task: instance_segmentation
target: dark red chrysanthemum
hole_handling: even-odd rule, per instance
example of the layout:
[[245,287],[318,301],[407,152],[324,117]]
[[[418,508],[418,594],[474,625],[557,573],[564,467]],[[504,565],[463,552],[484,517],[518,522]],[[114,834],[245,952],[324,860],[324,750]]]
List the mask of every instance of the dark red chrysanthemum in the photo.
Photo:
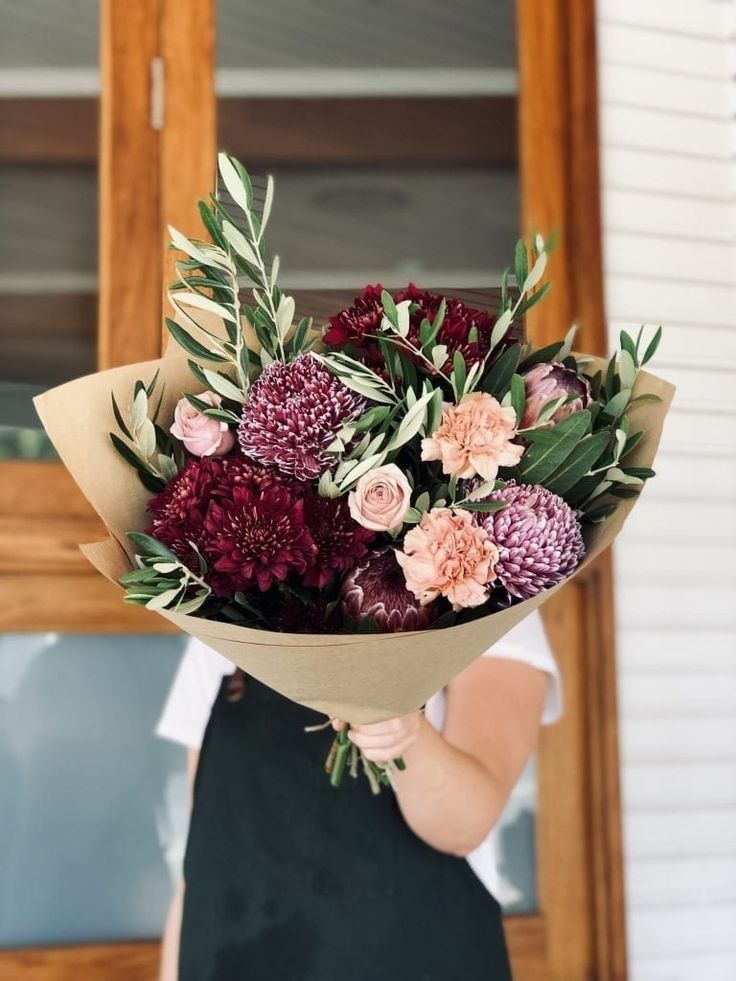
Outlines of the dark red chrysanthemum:
[[353,304],[336,315],[329,318],[329,326],[323,336],[324,342],[331,347],[341,348],[349,344],[362,351],[366,363],[378,366],[383,365],[383,359],[378,347],[372,339],[379,331],[383,316],[383,308],[381,300],[382,286],[379,284],[366,286],[362,295],[355,297]]
[[245,487],[257,492],[264,492],[276,487],[281,487],[299,496],[311,488],[311,484],[297,480],[270,467],[266,467],[240,454],[235,454],[222,458],[222,467],[213,484],[212,494],[215,498],[230,497],[235,487]]
[[[421,322],[426,319],[433,323],[443,298],[446,302],[445,318],[436,338],[436,344],[445,344],[448,349],[448,367],[455,352],[460,351],[469,366],[484,358],[489,348],[491,332],[496,318],[486,312],[467,306],[462,300],[421,290],[412,283],[405,289],[393,294],[396,303],[409,299],[417,307],[411,312],[409,338],[419,347],[419,333]],[[359,349],[364,360],[373,366],[380,366],[383,360],[374,337],[379,333],[383,315],[381,299],[382,286],[367,286],[362,295],[356,297],[352,306],[331,317],[323,339],[327,345],[340,348],[346,345]]]
[[317,479],[330,466],[331,460],[326,451],[344,424],[360,415],[365,405],[364,399],[348,388],[311,354],[305,354],[288,364],[275,361],[266,367],[252,389],[248,403],[244,407],[238,435],[241,448],[246,456],[301,480]]
[[223,473],[224,461],[220,458],[203,457],[192,459],[173,477],[162,491],[148,502],[148,510],[152,516],[152,523],[145,531],[163,542],[190,568],[196,571],[199,567],[196,554],[189,543],[193,541],[199,548],[203,547],[204,521],[214,488]]
[[246,486],[234,486],[230,497],[211,502],[204,524],[208,536],[206,551],[215,571],[221,575],[223,582],[219,585],[230,594],[257,586],[262,590],[268,589],[274,580],[283,580],[291,572],[303,574],[315,559],[317,548],[305,523],[303,500],[280,486],[260,492]]
[[394,550],[389,548],[381,551],[370,553],[343,582],[340,594],[343,614],[359,622],[367,618],[373,618],[382,632],[395,632],[424,629],[434,620],[437,602],[422,606],[417,598],[407,588],[403,571],[396,560]]
[[334,579],[336,573],[345,572],[354,567],[368,552],[367,544],[375,538],[375,533],[356,523],[350,514],[346,497],[332,499],[310,494],[304,498],[305,520],[317,548],[317,556],[306,571],[303,580],[304,585],[322,588]]

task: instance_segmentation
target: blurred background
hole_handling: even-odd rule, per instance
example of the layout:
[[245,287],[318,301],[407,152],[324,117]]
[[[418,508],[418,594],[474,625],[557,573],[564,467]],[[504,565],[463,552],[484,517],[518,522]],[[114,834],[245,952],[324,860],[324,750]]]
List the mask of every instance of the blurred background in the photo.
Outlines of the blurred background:
[[497,286],[520,231],[560,231],[551,305],[527,325],[531,338],[562,337],[572,319],[581,321],[581,348],[603,352],[623,328],[664,324],[664,337],[653,369],[679,386],[653,482],[610,558],[548,611],[547,624],[565,674],[568,712],[516,789],[501,826],[502,896],[519,981],[632,978],[636,981],[732,981],[736,976],[736,511],[736,4],[730,0],[518,0],[271,0],[149,0],[0,0],[0,704],[0,978],[154,978],[157,943],[186,838],[184,754],[152,733],[184,644],[151,617],[129,608],[77,555],[76,544],[104,534],[56,459],[35,418],[31,396],[82,373],[159,355],[166,222],[197,232],[193,202],[213,185],[215,146],[233,152],[256,174],[274,173],[277,191],[269,241],[282,257],[282,282],[296,291],[357,291],[367,282],[476,289]]

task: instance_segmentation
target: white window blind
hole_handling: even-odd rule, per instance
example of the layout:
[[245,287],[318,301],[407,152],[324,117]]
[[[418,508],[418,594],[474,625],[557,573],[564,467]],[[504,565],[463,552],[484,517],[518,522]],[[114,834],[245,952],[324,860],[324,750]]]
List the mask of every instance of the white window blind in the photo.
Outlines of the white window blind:
[[653,368],[679,386],[657,465],[658,476],[648,489],[615,549],[625,853],[631,981],[736,981],[736,319],[736,4],[725,0],[598,0],[601,153],[606,305],[612,347],[621,328],[637,328],[640,322],[664,325],[664,336]]

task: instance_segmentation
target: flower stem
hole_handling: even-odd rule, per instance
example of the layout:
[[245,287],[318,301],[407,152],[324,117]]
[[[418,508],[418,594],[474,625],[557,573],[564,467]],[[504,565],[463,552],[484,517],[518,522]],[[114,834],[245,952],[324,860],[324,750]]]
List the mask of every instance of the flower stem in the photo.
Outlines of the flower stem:
[[338,733],[335,742],[336,748],[334,760],[331,770],[330,777],[330,782],[333,787],[340,787],[350,749],[351,744],[348,738],[348,731],[345,725]]

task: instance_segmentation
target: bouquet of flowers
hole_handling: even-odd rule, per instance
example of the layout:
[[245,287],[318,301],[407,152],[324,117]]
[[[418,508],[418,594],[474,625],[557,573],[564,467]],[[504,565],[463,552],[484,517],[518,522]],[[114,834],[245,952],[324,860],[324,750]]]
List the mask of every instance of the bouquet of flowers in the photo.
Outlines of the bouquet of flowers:
[[[169,295],[175,316],[165,321],[175,343],[160,361],[106,371],[62,386],[37,398],[37,409],[58,451],[111,532],[109,541],[84,548],[100,571],[125,586],[125,601],[156,611],[290,698],[356,725],[414,710],[610,543],[652,472],[651,467],[672,387],[641,370],[657,349],[660,330],[645,344],[622,333],[620,350],[607,362],[573,353],[573,332],[540,350],[522,340],[518,326],[525,312],[544,297],[547,247],[543,239],[517,244],[513,274],[504,276],[497,316],[411,285],[398,292],[370,286],[319,330],[308,318],[295,319],[295,301],[278,287],[279,259],[265,256],[265,235],[274,196],[270,178],[262,206],[256,208],[250,176],[237,160],[221,153],[218,170],[226,194],[199,205],[208,240],[193,241],[171,228],[172,246],[183,254]],[[342,729],[327,764],[337,785],[351,751],[353,771],[360,761]],[[372,785],[389,779],[392,768],[362,761]],[[242,278],[252,284],[251,302],[241,299]]]

